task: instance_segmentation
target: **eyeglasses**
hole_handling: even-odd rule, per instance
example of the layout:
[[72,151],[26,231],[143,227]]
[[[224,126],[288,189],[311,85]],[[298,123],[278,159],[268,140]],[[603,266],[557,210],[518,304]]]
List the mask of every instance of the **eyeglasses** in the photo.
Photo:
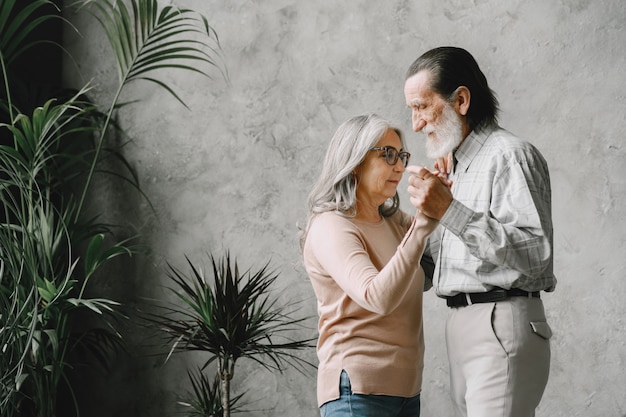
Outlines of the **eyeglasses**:
[[370,148],[369,151],[385,151],[385,157],[387,165],[395,166],[399,157],[404,167],[407,167],[410,157],[410,153],[405,151],[399,151],[393,147],[386,146],[384,147],[378,147]]

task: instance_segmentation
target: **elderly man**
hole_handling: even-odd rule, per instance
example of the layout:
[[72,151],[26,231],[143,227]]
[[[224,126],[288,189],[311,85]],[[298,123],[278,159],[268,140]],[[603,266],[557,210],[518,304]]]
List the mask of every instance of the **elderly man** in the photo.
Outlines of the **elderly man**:
[[450,370],[451,396],[457,416],[484,417],[533,417],[543,394],[549,376],[551,331],[547,322],[540,292],[554,290],[556,281],[553,271],[553,236],[551,214],[551,187],[546,161],[535,147],[498,126],[498,102],[473,56],[459,47],[440,47],[424,53],[408,69],[404,89],[406,103],[411,110],[413,130],[425,134],[427,155],[440,161],[451,153],[453,157],[448,164],[451,184],[441,178],[441,174],[423,167],[409,167],[411,203],[426,215],[441,222],[431,237],[422,262],[435,264],[432,279],[436,294],[445,300],[449,308],[446,323],[446,338]]

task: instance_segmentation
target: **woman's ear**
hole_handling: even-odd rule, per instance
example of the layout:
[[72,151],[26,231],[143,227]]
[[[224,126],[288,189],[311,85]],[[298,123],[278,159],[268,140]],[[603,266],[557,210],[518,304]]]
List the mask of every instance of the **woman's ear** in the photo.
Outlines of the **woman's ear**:
[[468,88],[464,86],[459,86],[456,91],[456,97],[454,105],[457,110],[462,116],[466,116],[469,109],[470,104],[471,94]]

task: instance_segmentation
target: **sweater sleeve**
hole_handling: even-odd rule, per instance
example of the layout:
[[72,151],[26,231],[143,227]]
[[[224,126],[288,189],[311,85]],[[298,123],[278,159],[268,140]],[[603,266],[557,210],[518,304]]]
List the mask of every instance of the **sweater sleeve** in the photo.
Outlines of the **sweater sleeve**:
[[[437,222],[419,214],[412,222],[404,238],[387,264],[379,271],[372,262],[364,241],[358,229],[351,221],[333,213],[326,213],[317,217],[311,225],[307,239],[310,243],[312,252],[321,268],[327,273],[348,296],[364,309],[383,315],[388,314],[396,309],[407,290],[417,287],[413,280],[416,269],[420,268],[420,261],[428,235],[435,229]],[[422,272],[419,276],[424,277]]]

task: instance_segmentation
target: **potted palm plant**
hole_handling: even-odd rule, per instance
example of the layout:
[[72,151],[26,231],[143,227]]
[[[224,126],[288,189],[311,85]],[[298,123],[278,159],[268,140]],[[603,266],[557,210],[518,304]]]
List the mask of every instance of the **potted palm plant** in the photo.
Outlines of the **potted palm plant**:
[[[205,276],[203,269],[195,265],[187,258],[189,274],[168,264],[168,276],[173,284],[170,288],[176,299],[174,303],[159,306],[160,312],[151,314],[147,319],[162,330],[170,349],[168,356],[175,352],[201,351],[208,355],[202,369],[215,362],[217,366],[217,376],[220,386],[221,409],[218,414],[204,414],[229,417],[232,405],[230,384],[235,372],[235,365],[240,358],[248,358],[268,370],[282,371],[285,365],[291,365],[300,370],[313,365],[296,353],[314,346],[315,338],[293,338],[294,331],[300,327],[308,317],[294,318],[296,303],[283,305],[271,291],[279,275],[266,264],[256,271],[248,270],[241,272],[236,260],[228,252],[218,260],[210,254],[212,277]],[[196,380],[195,386],[199,385],[197,381],[207,385],[210,380],[206,378]],[[212,399],[218,398],[216,393]]]
[[[0,144],[0,325],[0,416],[23,416],[54,417],[57,411],[58,391],[61,386],[73,392],[67,376],[70,354],[77,349],[86,349],[105,359],[109,347],[119,346],[119,337],[109,317],[120,312],[116,300],[86,295],[88,283],[95,279],[106,279],[101,266],[121,255],[131,255],[134,249],[130,239],[117,237],[111,228],[97,221],[98,213],[90,212],[86,207],[94,176],[98,173],[107,149],[105,142],[113,127],[112,121],[122,90],[131,82],[141,80],[153,83],[166,90],[182,103],[181,98],[155,74],[165,68],[201,72],[202,65],[215,66],[219,48],[216,35],[204,17],[190,10],[171,6],[159,7],[156,0],[82,0],[73,5],[77,10],[91,12],[106,33],[117,63],[119,83],[112,100],[104,109],[86,99],[90,87],[86,86],[68,97],[47,98],[30,111],[20,108],[13,97],[18,75],[12,68],[14,60],[34,45],[48,40],[31,38],[42,24],[52,19],[63,20],[61,10],[50,0],[36,0],[25,3],[14,0],[0,0],[0,74],[2,78],[0,101],[0,133],[3,140]],[[73,318],[89,313],[105,321],[105,325],[79,330],[73,325]],[[138,187],[132,170],[123,178]],[[74,400],[77,415],[79,404]]]

